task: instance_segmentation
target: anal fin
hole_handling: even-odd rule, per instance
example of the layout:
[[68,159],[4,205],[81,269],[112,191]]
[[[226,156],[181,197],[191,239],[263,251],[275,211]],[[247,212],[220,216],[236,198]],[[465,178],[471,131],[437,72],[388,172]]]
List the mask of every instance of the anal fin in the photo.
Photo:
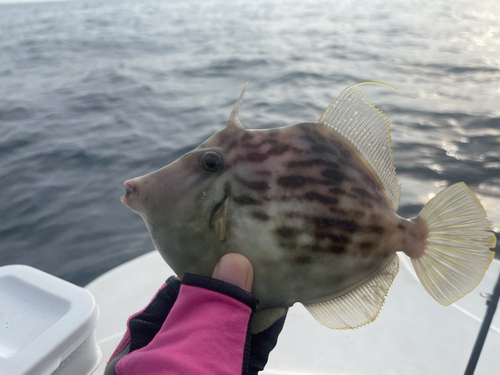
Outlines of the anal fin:
[[366,282],[345,294],[330,300],[316,303],[304,304],[306,308],[313,316],[317,320],[322,324],[332,329],[354,329],[374,321],[378,315],[390,287],[399,269],[399,257],[395,254],[388,264],[381,269],[368,280]]

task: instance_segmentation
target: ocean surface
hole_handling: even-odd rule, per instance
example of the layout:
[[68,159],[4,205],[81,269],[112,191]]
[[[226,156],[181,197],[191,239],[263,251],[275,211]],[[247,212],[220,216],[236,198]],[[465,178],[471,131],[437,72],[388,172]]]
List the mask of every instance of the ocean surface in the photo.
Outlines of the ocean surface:
[[142,219],[120,203],[124,181],[160,168],[195,147],[218,130],[222,129],[245,82],[250,81],[240,112],[240,119],[247,128],[270,128],[317,120],[331,100],[349,85],[364,81],[377,81],[396,86],[397,90],[376,86],[360,87],[367,98],[391,118],[395,165],[402,188],[400,216],[415,216],[428,199],[449,184],[464,181],[482,200],[498,238],[500,234],[500,2],[463,0],[329,1],[225,1],[221,0],[147,1],[118,0],[11,3],[0,0],[0,265],[21,263],[31,265],[82,286],[113,267],[154,249]]

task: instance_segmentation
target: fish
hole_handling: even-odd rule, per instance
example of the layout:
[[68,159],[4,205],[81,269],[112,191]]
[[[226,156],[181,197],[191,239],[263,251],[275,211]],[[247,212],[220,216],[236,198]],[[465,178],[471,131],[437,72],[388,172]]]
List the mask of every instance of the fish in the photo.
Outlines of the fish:
[[397,251],[409,256],[421,284],[438,303],[447,306],[461,298],[479,284],[493,258],[496,239],[480,201],[463,182],[451,185],[432,198],[415,218],[405,219],[396,214],[401,194],[392,154],[390,122],[386,115],[369,102],[356,87],[363,84],[381,84],[376,82],[364,82],[350,86],[334,99],[317,121],[269,129],[246,129],[240,121],[238,113],[247,85],[243,89],[224,128],[193,150],[157,171],[126,181],[122,203],[143,218],[156,249],[179,277],[189,273],[210,277],[215,266],[223,255],[234,251],[247,256],[254,268],[254,282],[252,292],[259,301],[258,310],[252,321],[252,333],[261,332],[286,313],[288,307],[300,302],[322,324],[332,329],[354,329],[374,321],[378,315],[399,268]]

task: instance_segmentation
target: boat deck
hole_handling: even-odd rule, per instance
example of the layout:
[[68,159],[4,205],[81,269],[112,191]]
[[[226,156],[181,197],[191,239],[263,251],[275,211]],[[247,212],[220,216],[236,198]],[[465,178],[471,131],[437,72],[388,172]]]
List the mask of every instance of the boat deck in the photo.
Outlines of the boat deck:
[[[464,372],[486,310],[485,300],[479,293],[492,291],[500,271],[500,262],[495,259],[478,287],[458,302],[448,307],[442,307],[430,297],[418,281],[408,258],[400,255],[400,270],[390,290],[380,315],[375,322],[356,330],[338,331],[328,329],[317,322],[302,305],[296,304],[289,311],[285,325],[276,347],[271,354],[264,374],[414,374],[425,374],[456,375]],[[85,287],[94,294],[102,313],[96,331],[98,342],[103,352],[103,362],[95,374],[102,374],[106,362],[122,337],[128,317],[145,306],[165,280],[173,273],[157,252],[153,251],[118,267],[103,275]],[[496,373],[500,367],[500,313],[496,313],[476,369],[475,375]]]

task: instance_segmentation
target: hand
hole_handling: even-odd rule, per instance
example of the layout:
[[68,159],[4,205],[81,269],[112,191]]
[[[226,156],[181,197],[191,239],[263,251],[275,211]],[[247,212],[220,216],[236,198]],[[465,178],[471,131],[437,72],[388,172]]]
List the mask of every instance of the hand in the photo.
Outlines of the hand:
[[255,313],[258,302],[251,293],[253,282],[253,268],[249,260],[241,254],[229,253],[222,257],[215,267],[211,278],[189,274],[185,274],[182,281],[172,275],[145,309],[131,317],[128,323],[128,330],[109,362],[105,374],[110,375],[190,373],[207,373],[209,367],[212,373],[231,373],[256,374],[264,368],[270,352],[274,347],[285,320],[285,315],[267,329],[257,334],[250,334],[250,316]]

